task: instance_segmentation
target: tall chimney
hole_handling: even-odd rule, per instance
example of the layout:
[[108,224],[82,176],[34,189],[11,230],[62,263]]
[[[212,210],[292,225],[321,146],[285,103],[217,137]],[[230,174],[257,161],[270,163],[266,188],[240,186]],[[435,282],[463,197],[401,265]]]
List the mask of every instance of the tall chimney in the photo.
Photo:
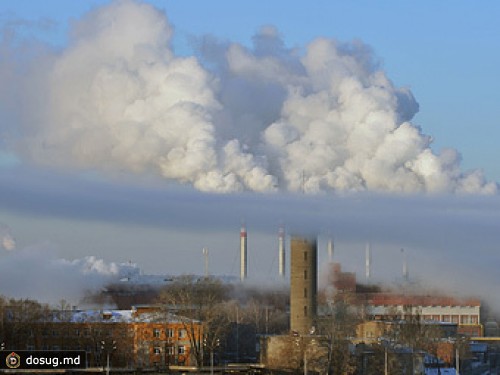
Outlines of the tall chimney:
[[402,273],[403,279],[406,283],[409,279],[409,274],[407,260],[406,253],[405,253],[403,248],[402,247],[401,251],[403,255],[403,266]]
[[208,277],[209,275],[209,261],[208,257],[209,253],[207,248],[205,246],[202,251],[204,258],[204,269],[205,277]]
[[278,258],[279,264],[279,277],[284,278],[286,273],[285,266],[285,231],[283,226],[280,226],[279,230],[278,245],[278,249],[279,255],[278,253],[279,260]]
[[301,334],[309,334],[315,325],[316,315],[317,281],[317,244],[316,240],[310,240],[294,236],[291,240],[291,260],[290,283],[290,322],[291,330]]
[[371,252],[370,245],[368,242],[366,245],[365,264],[365,272],[367,282],[370,279],[371,275]]
[[240,280],[243,282],[247,277],[247,234],[245,224],[243,223],[241,227],[240,234]]
[[328,246],[327,251],[328,249],[328,255],[329,263],[331,263],[333,262],[334,248],[334,244],[332,239],[331,238],[328,242]]

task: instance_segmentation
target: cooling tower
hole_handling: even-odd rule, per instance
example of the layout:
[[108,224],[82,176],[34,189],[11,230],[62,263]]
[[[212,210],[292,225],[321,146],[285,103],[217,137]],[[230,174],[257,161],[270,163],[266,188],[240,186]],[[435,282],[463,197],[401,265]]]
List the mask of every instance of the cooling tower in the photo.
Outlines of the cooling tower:
[[291,330],[303,334],[309,334],[315,325],[316,314],[317,282],[317,244],[316,240],[311,240],[300,237],[292,237],[291,242],[290,296],[290,322]]

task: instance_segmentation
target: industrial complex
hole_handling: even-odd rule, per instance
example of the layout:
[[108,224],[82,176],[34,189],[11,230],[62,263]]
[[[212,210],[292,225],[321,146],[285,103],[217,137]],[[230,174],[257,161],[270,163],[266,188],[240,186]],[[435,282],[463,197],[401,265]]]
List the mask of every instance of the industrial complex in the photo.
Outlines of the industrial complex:
[[[315,237],[291,235],[287,241],[283,225],[279,229],[277,239],[278,264],[277,273],[281,279],[289,276],[289,285],[277,290],[259,290],[247,284],[249,252],[246,227],[244,223],[240,230],[240,277],[218,277],[208,275],[208,249],[203,251],[206,263],[204,276],[150,276],[131,273],[102,293],[107,298],[114,298],[122,304],[119,309],[81,309],[77,307],[49,309],[30,301],[2,301],[0,335],[4,350],[85,350],[88,369],[107,368],[116,373],[133,371],[180,372],[246,372],[340,374],[434,374],[436,369],[442,373],[452,370],[464,374],[488,373],[500,369],[500,351],[498,345],[498,325],[484,316],[481,301],[476,298],[461,298],[358,283],[355,273],[343,271],[341,264],[334,261],[334,240],[327,242],[328,262],[326,284],[318,289],[318,243]],[[367,243],[365,254],[365,277],[368,282],[371,277],[371,249]],[[286,244],[289,244],[290,269],[286,270]],[[403,277],[408,277],[406,261],[403,267]],[[132,303],[142,294],[142,304]]]

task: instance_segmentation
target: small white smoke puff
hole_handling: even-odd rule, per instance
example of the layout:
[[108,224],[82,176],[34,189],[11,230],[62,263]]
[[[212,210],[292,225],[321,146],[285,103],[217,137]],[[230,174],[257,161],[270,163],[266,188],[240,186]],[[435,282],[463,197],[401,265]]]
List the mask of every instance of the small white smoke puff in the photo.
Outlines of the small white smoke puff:
[[69,260],[59,258],[46,246],[35,246],[8,253],[1,258],[0,267],[0,295],[19,298],[32,298],[45,302],[55,303],[64,298],[74,303],[78,303],[88,291],[98,291],[110,283],[118,281],[122,275],[138,269],[133,265],[127,264],[119,264],[112,262],[107,262],[94,256],[87,256],[81,259]]
[[16,243],[14,237],[12,236],[10,228],[6,225],[0,224],[0,239],[1,247],[6,250],[9,251],[13,251],[16,247]]
[[[253,50],[237,44],[218,44],[207,39],[201,45],[206,60],[211,60],[211,73],[195,57],[176,57],[169,46],[172,30],[164,14],[149,5],[130,1],[118,1],[89,13],[75,25],[69,46],[59,55],[48,58],[29,88],[40,93],[36,97],[40,106],[27,129],[23,147],[35,161],[48,164],[95,169],[158,173],[167,178],[190,184],[201,190],[223,192],[247,190],[262,192],[279,190],[312,192],[325,191],[358,191],[495,193],[498,185],[486,182],[481,171],[461,172],[459,153],[446,150],[439,155],[429,149],[431,140],[410,122],[419,107],[409,90],[395,87],[375,63],[371,50],[361,43],[342,44],[332,40],[318,39],[309,44],[303,56],[294,50],[287,49],[275,29],[266,26],[255,38]],[[45,95],[49,102],[39,103]]]
[[5,250],[11,251],[15,249],[16,245],[14,238],[11,235],[7,234],[8,235],[4,235],[2,239],[2,245]]

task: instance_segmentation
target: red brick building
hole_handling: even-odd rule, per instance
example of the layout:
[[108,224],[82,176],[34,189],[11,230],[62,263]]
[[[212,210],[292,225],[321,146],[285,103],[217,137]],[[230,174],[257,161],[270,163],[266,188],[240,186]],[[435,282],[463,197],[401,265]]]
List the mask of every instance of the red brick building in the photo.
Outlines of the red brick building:
[[189,319],[177,316],[153,307],[145,307],[128,310],[90,310],[48,311],[34,320],[24,320],[15,312],[8,312],[3,321],[3,333],[6,349],[19,350],[85,350],[87,354],[87,366],[92,367],[105,366],[108,352],[112,367],[131,368],[140,367],[144,368],[165,367],[171,364],[182,365],[192,365],[196,362],[192,352],[193,343],[199,343],[202,336],[201,323]]

